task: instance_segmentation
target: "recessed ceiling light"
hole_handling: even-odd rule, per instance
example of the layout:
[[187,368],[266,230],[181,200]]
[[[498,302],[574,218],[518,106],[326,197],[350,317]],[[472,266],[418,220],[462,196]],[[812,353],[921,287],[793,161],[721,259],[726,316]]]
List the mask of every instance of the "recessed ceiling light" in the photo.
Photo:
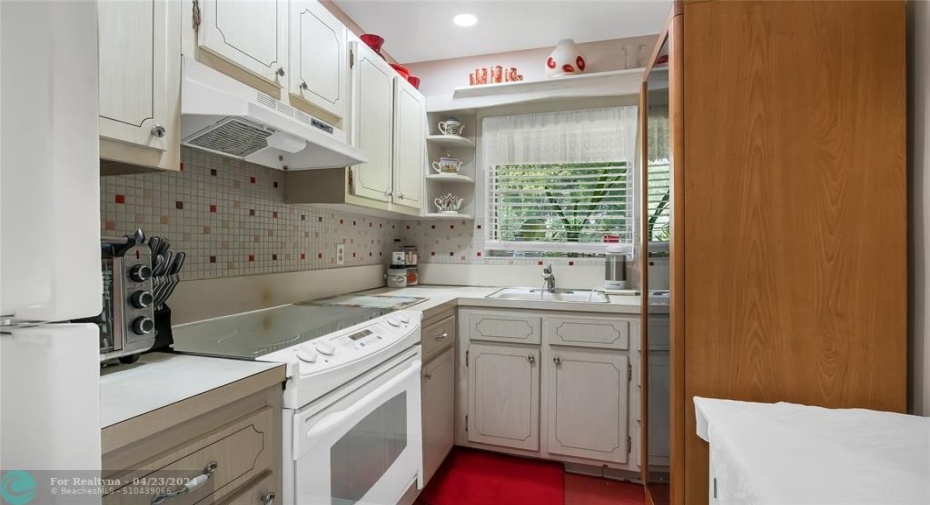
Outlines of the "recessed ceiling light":
[[454,17],[453,21],[456,25],[464,27],[469,27],[474,25],[478,22],[477,17],[471,14],[459,14]]

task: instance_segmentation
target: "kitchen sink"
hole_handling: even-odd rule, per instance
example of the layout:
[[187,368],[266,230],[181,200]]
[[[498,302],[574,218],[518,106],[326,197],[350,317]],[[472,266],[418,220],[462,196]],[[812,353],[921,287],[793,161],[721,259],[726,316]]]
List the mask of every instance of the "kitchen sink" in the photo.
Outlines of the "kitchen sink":
[[503,288],[485,297],[487,298],[513,300],[579,303],[606,303],[609,301],[606,295],[602,292],[597,291],[557,289],[551,292],[540,288],[533,288],[517,287],[515,288]]

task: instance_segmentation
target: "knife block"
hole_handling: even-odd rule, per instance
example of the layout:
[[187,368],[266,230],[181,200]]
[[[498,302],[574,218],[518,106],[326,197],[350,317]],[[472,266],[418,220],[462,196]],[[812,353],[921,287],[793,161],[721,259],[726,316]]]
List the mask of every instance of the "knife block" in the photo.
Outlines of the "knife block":
[[170,347],[173,343],[172,327],[171,320],[171,309],[167,305],[163,305],[164,308],[155,311],[154,315],[155,327],[155,341],[149,352],[162,351],[171,351]]

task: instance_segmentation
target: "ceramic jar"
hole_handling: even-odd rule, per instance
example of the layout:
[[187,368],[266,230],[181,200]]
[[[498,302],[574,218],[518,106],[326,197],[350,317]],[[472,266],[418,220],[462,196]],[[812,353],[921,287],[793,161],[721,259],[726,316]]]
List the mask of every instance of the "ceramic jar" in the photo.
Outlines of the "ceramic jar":
[[545,70],[547,77],[554,77],[579,73],[583,73],[587,67],[587,62],[583,54],[572,39],[561,39],[546,61]]

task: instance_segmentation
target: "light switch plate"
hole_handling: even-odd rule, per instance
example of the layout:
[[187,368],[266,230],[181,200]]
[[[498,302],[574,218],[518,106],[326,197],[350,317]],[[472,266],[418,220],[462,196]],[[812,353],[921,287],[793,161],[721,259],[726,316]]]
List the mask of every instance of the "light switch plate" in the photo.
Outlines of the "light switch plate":
[[345,244],[336,244],[336,265],[345,265]]

